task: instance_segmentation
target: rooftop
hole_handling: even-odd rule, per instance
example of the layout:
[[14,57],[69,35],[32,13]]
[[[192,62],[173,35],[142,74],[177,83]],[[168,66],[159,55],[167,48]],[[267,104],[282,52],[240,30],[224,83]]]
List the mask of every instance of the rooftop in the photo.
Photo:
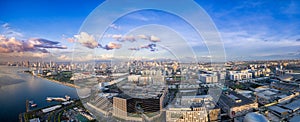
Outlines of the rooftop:
[[300,109],[300,99],[296,99],[298,100],[295,100],[292,102],[286,105],[284,105],[284,107],[294,111]]
[[[241,106],[254,103],[255,102],[250,99],[242,95],[235,92],[229,91],[229,92],[227,95],[226,93],[222,93],[222,95],[220,97],[219,101],[221,101],[225,103],[230,107],[234,107]],[[239,99],[238,101],[236,100],[232,100],[235,99]],[[235,97],[230,97],[230,96],[234,96]]]
[[267,107],[271,110],[279,113],[283,113],[288,112],[288,110],[280,107],[278,106],[269,106],[271,107]]
[[300,115],[295,115],[297,116],[293,116],[289,121],[290,122],[299,122],[300,120]]

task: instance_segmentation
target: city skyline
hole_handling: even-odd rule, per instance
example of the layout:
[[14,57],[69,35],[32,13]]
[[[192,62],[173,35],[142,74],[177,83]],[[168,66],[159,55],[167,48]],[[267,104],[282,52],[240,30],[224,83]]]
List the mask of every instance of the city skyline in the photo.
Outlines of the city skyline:
[[[196,1],[207,13],[211,18],[218,29],[223,41],[226,53],[227,60],[265,60],[288,59],[299,59],[300,55],[299,48],[300,44],[299,27],[299,17],[300,13],[297,7],[300,3],[296,1],[281,2],[259,1],[245,2],[239,1],[221,4],[216,1],[209,2],[201,1]],[[4,15],[0,18],[1,26],[1,42],[0,53],[2,61],[20,60],[42,60],[71,61],[73,53],[74,41],[80,34],[78,31],[81,25],[92,10],[98,6],[103,1],[97,2],[85,2],[81,1],[77,2],[73,5],[69,5],[67,1],[63,1],[58,5],[56,1],[52,2],[33,1],[24,3],[22,2],[5,1],[1,5],[1,14]],[[100,60],[109,60],[117,57],[119,55],[110,55],[112,50],[121,52],[118,47],[120,39],[131,41],[140,41],[144,37],[151,38],[150,42],[156,41],[161,43],[168,42],[166,45],[180,48],[180,44],[176,44],[165,40],[170,38],[173,40],[177,39],[183,42],[187,41],[185,49],[192,48],[201,62],[201,58],[211,58],[203,42],[198,35],[194,33],[192,28],[186,23],[176,16],[153,10],[146,10],[128,14],[111,24],[104,39],[99,42],[95,39],[97,43],[101,44],[101,47],[96,49],[92,48],[83,48],[86,50],[94,50],[99,51],[100,55],[95,59]],[[184,38],[165,37],[161,37],[154,33],[150,34],[142,31],[134,32],[126,36],[131,28],[153,23],[160,24],[162,31],[165,25],[171,26]],[[123,45],[119,47],[125,47],[132,50],[137,50],[139,45],[132,47],[128,47]],[[189,60],[192,57],[184,57],[184,54],[176,54],[176,56]],[[21,9],[25,11],[13,11],[14,8]],[[92,56],[86,60],[92,60],[96,58]],[[160,57],[165,57],[162,51]],[[116,46],[116,49],[111,47]]]

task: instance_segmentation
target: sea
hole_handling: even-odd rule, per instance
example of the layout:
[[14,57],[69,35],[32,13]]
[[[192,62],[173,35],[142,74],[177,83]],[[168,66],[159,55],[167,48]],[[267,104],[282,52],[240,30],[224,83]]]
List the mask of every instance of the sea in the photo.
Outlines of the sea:
[[27,73],[22,72],[29,69],[22,67],[0,66],[0,122],[19,122],[19,114],[26,111],[26,100],[32,101],[38,105],[34,108],[29,108],[32,110],[42,108],[60,103],[56,102],[50,102],[46,101],[46,97],[63,97],[66,95],[70,96],[72,100],[72,98],[78,98],[77,92],[75,88],[73,88],[52,82],[44,78],[37,77]]

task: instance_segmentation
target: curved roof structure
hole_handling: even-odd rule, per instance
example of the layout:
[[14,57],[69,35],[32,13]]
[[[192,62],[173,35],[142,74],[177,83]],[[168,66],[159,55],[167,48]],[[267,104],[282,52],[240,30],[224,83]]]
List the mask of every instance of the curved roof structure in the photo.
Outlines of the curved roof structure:
[[243,121],[244,122],[269,122],[269,120],[263,115],[258,113],[253,112],[246,114],[246,115]]

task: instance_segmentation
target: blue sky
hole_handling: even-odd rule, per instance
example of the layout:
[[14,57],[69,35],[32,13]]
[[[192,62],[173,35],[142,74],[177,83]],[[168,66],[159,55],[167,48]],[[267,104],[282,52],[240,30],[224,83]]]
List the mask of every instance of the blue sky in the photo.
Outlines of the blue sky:
[[[222,37],[228,60],[252,60],[261,59],[300,58],[300,1],[279,0],[275,2],[271,0],[261,1],[252,0],[250,1],[230,1],[226,0],[210,1],[199,0],[195,1],[207,12],[214,22]],[[58,57],[57,60],[65,60],[70,59],[70,53],[73,46],[67,39],[72,37],[77,34],[81,25],[90,12],[104,1],[94,0],[89,1],[81,0],[53,0],[49,1],[39,0],[17,0],[2,0],[0,4],[0,14],[1,34],[8,38],[13,37],[17,40],[28,41],[32,40],[32,43],[25,42],[26,45],[32,44],[33,42],[41,44],[34,48],[49,50],[50,54],[46,54],[39,52],[35,52],[36,50],[23,51],[23,49],[17,52],[4,50],[0,55],[9,59],[16,55],[25,59],[32,58],[29,56],[36,56],[35,59],[41,56],[50,57]],[[186,23],[181,22],[178,18],[162,13],[152,11],[146,14],[140,13],[133,14],[117,21],[114,27],[107,31],[108,34],[119,34],[123,35],[134,26],[145,23],[151,23],[167,25],[175,21],[178,26],[173,26],[175,30],[180,32],[188,41],[198,38],[198,36],[193,36],[193,29],[190,29]],[[191,42],[190,44],[196,52],[205,52],[205,45],[197,44]],[[61,43],[49,47],[48,43],[40,39],[44,39]],[[208,53],[199,53],[199,57],[207,57]],[[153,21],[146,21],[134,22],[145,19]],[[108,43],[101,42],[103,46]],[[65,45],[68,49],[63,49]],[[121,5],[127,3],[119,3]]]

